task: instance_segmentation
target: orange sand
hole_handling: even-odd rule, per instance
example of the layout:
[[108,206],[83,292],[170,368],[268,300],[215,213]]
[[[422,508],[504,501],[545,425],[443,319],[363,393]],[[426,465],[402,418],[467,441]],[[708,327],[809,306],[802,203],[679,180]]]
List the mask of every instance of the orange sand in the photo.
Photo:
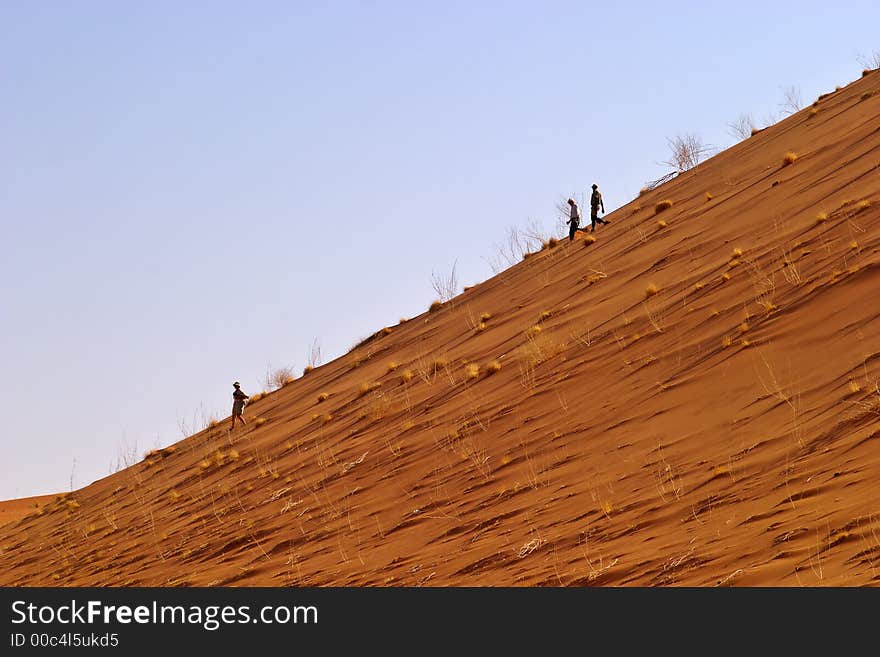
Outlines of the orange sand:
[[[880,73],[875,72],[819,100],[814,116],[807,107],[610,213],[595,242],[562,240],[442,305],[398,325],[247,407],[248,426],[227,433],[227,422],[200,432],[96,483],[47,501],[38,512],[17,519],[7,503],[0,532],[0,585],[273,586],[583,586],[862,586],[880,582],[880,151]],[[666,198],[674,204],[655,217],[655,205]],[[491,313],[484,330],[475,330],[482,313]],[[486,373],[491,360],[501,363],[500,372]],[[782,166],[790,150],[798,159]]]

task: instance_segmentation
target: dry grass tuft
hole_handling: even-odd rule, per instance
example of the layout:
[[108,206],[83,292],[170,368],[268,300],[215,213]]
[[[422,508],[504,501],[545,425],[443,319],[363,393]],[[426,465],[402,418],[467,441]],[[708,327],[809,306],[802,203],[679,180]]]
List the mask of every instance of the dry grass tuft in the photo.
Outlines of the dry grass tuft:
[[860,386],[856,381],[852,380],[850,380],[848,386],[850,393],[853,394],[857,393],[861,391],[861,387]]
[[858,202],[855,206],[854,211],[857,213],[865,210],[871,206],[870,201],[863,199]]
[[667,225],[668,225],[666,221],[661,219],[657,221],[657,227],[661,229],[667,227]]
[[494,360],[489,362],[486,366],[486,370],[488,374],[493,374],[497,372],[501,369],[501,365],[499,361]]
[[526,333],[527,337],[535,337],[541,333],[542,329],[539,325],[533,325],[527,329]]
[[827,221],[829,217],[828,213],[824,212],[820,212],[816,217],[816,223],[819,224]]
[[787,166],[793,163],[798,159],[798,155],[791,151],[784,154],[782,166]]
[[597,238],[593,235],[585,235],[583,239],[584,245],[587,246],[591,245],[591,244],[595,243]]
[[483,322],[488,321],[492,317],[491,313],[485,312],[480,315],[480,321]]
[[363,396],[367,394],[380,387],[381,387],[381,383],[376,381],[370,382],[365,382],[360,385],[358,389],[359,396]]
[[542,311],[539,317],[538,322],[541,322],[551,317],[551,311],[545,310],[543,311]]
[[744,253],[742,249],[738,247],[735,247],[732,252],[732,258],[740,258],[742,257]]
[[714,198],[713,194],[707,191],[705,193],[705,198],[707,202],[713,199]]
[[396,361],[392,361],[388,363],[387,368],[387,373],[389,373],[394,372],[397,368],[398,370],[399,365]]
[[330,393],[328,392],[323,392],[318,395],[317,400],[318,403],[321,403],[325,401],[330,398]]
[[731,276],[728,272],[726,272],[722,274],[721,279],[722,282],[725,282],[730,280]]
[[402,372],[400,376],[401,383],[406,383],[412,380],[414,375],[411,370],[407,369]]
[[673,200],[666,199],[658,202],[655,206],[655,215],[670,208],[673,206]]
[[475,327],[475,331],[480,332],[484,331],[487,328],[487,324],[482,321]]
[[480,368],[478,364],[474,363],[471,363],[465,366],[465,374],[468,379],[475,379],[479,377],[480,372]]
[[754,136],[760,132],[761,132],[762,129],[757,127],[755,127],[751,129],[750,135],[753,136]]
[[873,91],[869,91],[862,94],[861,99],[862,101],[870,99],[876,93]]
[[314,367],[310,365],[308,365],[303,368],[303,373],[302,371],[303,376],[304,376],[312,371],[313,371]]
[[248,400],[248,404],[250,404],[258,401],[264,397],[266,393],[260,392],[250,395],[250,399]]
[[430,305],[429,308],[429,312],[433,313],[441,309],[443,304],[442,303],[442,302],[438,300],[434,300]]
[[697,291],[703,289],[704,285],[703,283],[699,282],[698,282],[694,284],[694,290]]
[[443,358],[435,358],[431,364],[431,371],[435,374],[441,370],[446,368],[449,364],[447,359]]
[[812,108],[811,108],[809,112],[809,116],[812,117],[816,116],[818,113],[818,108],[814,107]]
[[650,283],[647,287],[645,291],[645,296],[650,297],[656,295],[660,291],[658,286],[654,283]]
[[254,426],[259,427],[263,425],[267,422],[267,419],[263,417],[257,417],[254,421]]

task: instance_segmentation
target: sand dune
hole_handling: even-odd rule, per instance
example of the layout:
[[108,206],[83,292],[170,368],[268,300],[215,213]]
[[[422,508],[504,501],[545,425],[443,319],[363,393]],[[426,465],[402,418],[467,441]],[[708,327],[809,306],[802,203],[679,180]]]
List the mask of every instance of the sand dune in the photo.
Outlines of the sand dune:
[[[860,586],[880,583],[880,303],[880,72],[872,72],[612,212],[594,240],[559,241],[429,312],[389,326],[342,357],[315,369],[247,407],[248,426],[229,433],[225,422],[147,456],[143,461],[74,492],[51,498],[37,510],[0,526],[0,584],[19,586],[127,585],[146,586]],[[662,199],[673,204],[657,214]]]
[[16,521],[29,514],[35,512],[48,502],[54,499],[56,495],[45,495],[43,496],[35,496],[4,501],[0,501],[0,525]]

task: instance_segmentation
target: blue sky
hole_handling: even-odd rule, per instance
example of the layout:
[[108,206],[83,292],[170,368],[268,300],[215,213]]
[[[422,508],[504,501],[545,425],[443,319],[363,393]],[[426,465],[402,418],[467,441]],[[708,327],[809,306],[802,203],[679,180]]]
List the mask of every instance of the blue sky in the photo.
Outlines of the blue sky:
[[316,340],[326,363],[375,330],[423,312],[436,297],[431,278],[456,269],[461,286],[485,281],[509,228],[537,224],[547,233],[561,234],[555,203],[599,183],[609,212],[632,199],[645,182],[669,172],[667,138],[690,132],[719,149],[735,143],[727,125],[748,111],[760,126],[783,115],[784,89],[798,89],[804,102],[860,77],[864,59],[880,49],[877,2],[598,3],[580,2],[41,2],[5,0],[0,5],[0,223],[4,237],[0,345],[5,392],[0,499],[66,491],[105,476],[126,458],[175,442],[210,418],[228,416],[234,379],[248,392],[263,390],[267,370],[287,366],[300,373]]

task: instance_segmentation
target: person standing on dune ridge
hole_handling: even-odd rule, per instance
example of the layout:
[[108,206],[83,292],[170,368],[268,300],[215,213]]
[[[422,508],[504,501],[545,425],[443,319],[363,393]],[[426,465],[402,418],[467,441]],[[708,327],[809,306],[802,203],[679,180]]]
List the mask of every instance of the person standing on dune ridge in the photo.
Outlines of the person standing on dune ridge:
[[600,208],[604,216],[605,211],[604,204],[601,193],[598,190],[598,186],[594,183],[592,186],[592,191],[590,203],[591,205],[591,232],[594,232],[597,223],[605,224],[609,224],[610,222],[602,218],[598,218],[598,212]]
[[567,202],[570,207],[570,218],[565,222],[570,225],[569,236],[570,241],[573,241],[579,226],[580,219],[579,208],[577,204],[573,198],[569,198]]
[[243,417],[243,411],[246,401],[250,398],[240,388],[240,382],[234,382],[232,417],[230,430],[234,430],[236,417],[238,418],[242,425],[247,425]]

